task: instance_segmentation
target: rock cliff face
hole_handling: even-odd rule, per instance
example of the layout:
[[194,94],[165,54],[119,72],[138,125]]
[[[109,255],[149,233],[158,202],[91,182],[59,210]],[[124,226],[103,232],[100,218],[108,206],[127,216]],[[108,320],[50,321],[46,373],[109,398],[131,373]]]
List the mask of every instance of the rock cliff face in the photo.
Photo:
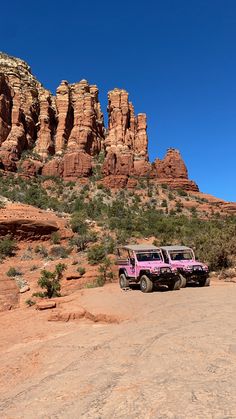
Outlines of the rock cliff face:
[[163,160],[156,159],[153,165],[153,171],[152,173],[155,178],[160,179],[162,183],[168,184],[173,187],[180,188],[187,190],[197,191],[199,190],[196,184],[188,179],[188,172],[185,164],[178,150],[170,148],[167,152]]
[[55,97],[39,83],[31,73],[30,67],[22,60],[0,53],[0,169],[8,171],[22,171],[30,176],[43,175],[61,176],[66,180],[75,180],[79,178],[90,177],[93,173],[93,159],[101,152],[106,156],[102,168],[104,183],[111,187],[132,187],[136,182],[132,179],[148,176],[159,181],[165,178],[167,183],[190,190],[198,190],[196,184],[188,180],[187,170],[178,152],[170,149],[163,161],[157,159],[154,164],[149,163],[148,152],[147,123],[145,114],[135,115],[134,108],[126,91],[121,89],[114,89],[108,93],[108,128],[105,130],[103,116],[98,98],[98,88],[94,85],[89,85],[85,79],[73,84],[63,81],[57,89]]
[[108,133],[104,143],[105,144],[106,158],[103,167],[103,172],[104,176],[133,176],[142,174],[144,176],[149,173],[151,167],[148,161],[148,153],[147,151],[148,141],[146,129],[147,129],[146,118],[146,114],[139,114],[135,116],[133,104],[129,100],[128,93],[124,90],[118,89],[108,92]]

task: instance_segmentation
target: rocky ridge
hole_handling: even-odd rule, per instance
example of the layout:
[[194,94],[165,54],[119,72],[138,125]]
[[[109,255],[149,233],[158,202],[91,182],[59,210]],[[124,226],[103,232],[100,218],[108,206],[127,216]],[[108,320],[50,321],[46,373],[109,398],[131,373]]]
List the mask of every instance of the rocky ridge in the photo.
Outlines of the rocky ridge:
[[161,183],[166,183],[170,186],[194,191],[199,191],[197,185],[188,179],[188,172],[179,152],[170,148],[163,160],[157,159],[154,163],[150,163],[148,155],[148,143],[146,115],[143,113],[136,115],[128,94],[125,90],[116,88],[108,93],[108,126],[106,130],[98,96],[98,87],[90,84],[85,80],[71,84],[66,81],[62,81],[54,96],[39,83],[32,74],[29,66],[22,60],[0,53],[0,168],[5,171],[18,172],[33,176],[42,174],[48,176],[59,176],[66,180],[76,181],[82,178],[87,178],[94,174],[94,160],[98,156],[104,156],[101,172],[105,185],[116,188],[128,186],[135,186],[137,178],[147,177]]

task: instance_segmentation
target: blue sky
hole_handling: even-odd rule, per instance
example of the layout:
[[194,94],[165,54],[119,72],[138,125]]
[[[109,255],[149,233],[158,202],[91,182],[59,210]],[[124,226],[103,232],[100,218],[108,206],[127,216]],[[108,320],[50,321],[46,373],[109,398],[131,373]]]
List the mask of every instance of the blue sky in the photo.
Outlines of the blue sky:
[[54,92],[61,80],[66,79],[72,83],[85,77],[90,83],[98,85],[103,110],[106,114],[107,92],[115,87],[125,88],[128,92],[137,112],[146,112],[148,120],[149,152],[151,161],[157,156],[163,158],[167,147],[175,147],[179,149],[187,165],[190,178],[195,180],[203,192],[210,193],[224,199],[236,201],[235,176],[236,163],[236,0],[155,0],[138,1],[130,0],[110,1],[106,0],[68,1],[43,0],[39,3],[26,0],[13,1],[1,4],[0,50],[26,60],[31,66],[33,73],[46,87]]

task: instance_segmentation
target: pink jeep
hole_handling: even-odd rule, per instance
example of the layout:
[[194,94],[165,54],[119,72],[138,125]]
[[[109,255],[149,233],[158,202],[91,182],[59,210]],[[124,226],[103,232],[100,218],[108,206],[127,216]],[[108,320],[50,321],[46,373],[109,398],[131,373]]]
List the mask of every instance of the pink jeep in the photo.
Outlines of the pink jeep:
[[119,266],[119,282],[122,289],[128,288],[131,283],[140,283],[141,291],[145,293],[152,291],[154,284],[161,285],[167,285],[170,290],[180,290],[181,280],[176,269],[171,267],[170,264],[165,263],[160,249],[152,245],[128,245],[118,249],[117,265]]
[[210,286],[209,270],[207,265],[203,263],[196,261],[194,253],[192,249],[188,247],[184,246],[177,246],[162,246],[161,249],[163,257],[166,263],[169,263],[172,267],[178,271],[182,281],[181,287],[185,287],[187,283],[198,283],[199,286]]

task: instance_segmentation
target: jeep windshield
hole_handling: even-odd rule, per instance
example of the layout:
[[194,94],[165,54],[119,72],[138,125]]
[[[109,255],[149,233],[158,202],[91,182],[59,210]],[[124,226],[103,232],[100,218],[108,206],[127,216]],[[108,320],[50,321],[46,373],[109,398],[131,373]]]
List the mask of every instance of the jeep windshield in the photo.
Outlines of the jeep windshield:
[[169,252],[170,257],[172,261],[189,260],[190,260],[194,259],[193,254],[190,250],[188,251],[173,251]]
[[160,252],[144,252],[140,253],[137,253],[136,256],[138,261],[141,262],[149,262],[158,261],[162,261],[162,257]]

